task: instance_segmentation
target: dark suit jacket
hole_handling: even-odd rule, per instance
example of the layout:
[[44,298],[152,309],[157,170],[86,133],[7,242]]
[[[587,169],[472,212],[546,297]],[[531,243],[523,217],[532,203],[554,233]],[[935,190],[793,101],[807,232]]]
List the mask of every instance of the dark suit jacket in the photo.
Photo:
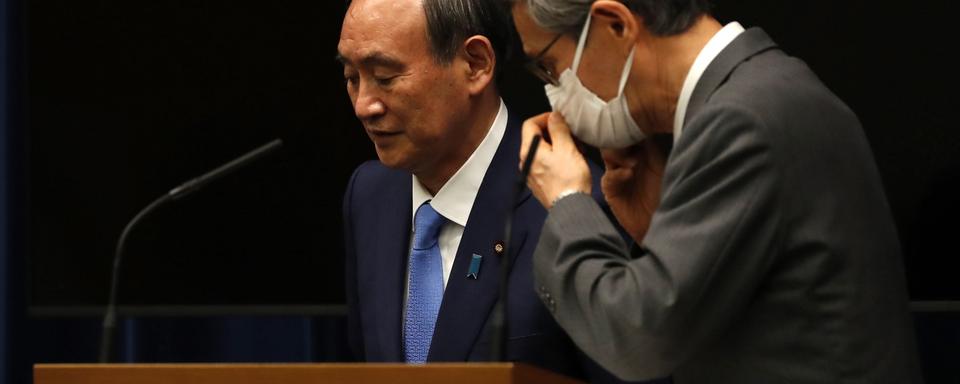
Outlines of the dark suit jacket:
[[761,29],[749,29],[738,37],[713,60],[696,86],[688,108],[684,128],[667,161],[660,202],[642,246],[634,250],[643,257],[631,259],[624,244],[593,201],[575,196],[560,201],[550,211],[534,259],[535,277],[544,295],[550,294],[557,320],[587,354],[622,378],[639,379],[673,372],[676,383],[916,383],[920,378],[897,235],[876,166],[857,117],[799,60],[785,55]]
[[[503,239],[506,214],[512,209],[513,219],[510,257],[514,260],[510,275],[509,324],[507,351],[507,360],[527,362],[573,377],[583,377],[582,355],[555,322],[538,299],[533,286],[531,255],[546,214],[543,208],[526,188],[515,205],[510,206],[519,172],[520,123],[511,121],[482,182],[458,249],[439,312],[428,361],[485,361],[490,359],[488,317],[497,298],[500,257],[494,251],[495,244]],[[374,362],[402,362],[402,312],[411,223],[411,173],[390,169],[375,161],[363,164],[354,172],[344,198],[344,210],[347,290],[349,313],[349,338],[352,348],[359,359]],[[483,256],[478,280],[466,278],[473,253]]]

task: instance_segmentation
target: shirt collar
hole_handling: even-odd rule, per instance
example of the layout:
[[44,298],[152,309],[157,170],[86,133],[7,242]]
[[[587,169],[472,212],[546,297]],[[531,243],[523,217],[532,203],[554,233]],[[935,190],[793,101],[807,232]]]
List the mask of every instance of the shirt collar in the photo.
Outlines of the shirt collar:
[[699,80],[709,65],[723,49],[727,46],[738,36],[745,30],[738,22],[731,22],[726,25],[712,37],[699,53],[689,71],[682,86],[674,118],[674,144],[678,140],[683,127],[686,111],[693,92]]
[[508,113],[504,103],[500,99],[500,107],[494,122],[481,142],[471,155],[455,174],[441,188],[433,197],[414,175],[412,185],[412,211],[411,220],[413,220],[417,209],[423,203],[432,199],[431,206],[446,219],[465,227],[484,176],[498,148],[506,130]]

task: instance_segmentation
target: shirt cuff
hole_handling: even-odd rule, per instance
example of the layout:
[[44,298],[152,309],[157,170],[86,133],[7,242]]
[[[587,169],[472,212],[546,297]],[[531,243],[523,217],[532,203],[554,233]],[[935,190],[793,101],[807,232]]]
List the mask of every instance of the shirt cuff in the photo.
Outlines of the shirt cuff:
[[551,207],[555,206],[556,204],[564,198],[571,195],[578,194],[582,194],[587,195],[587,193],[581,191],[576,189],[571,188],[563,191],[559,193],[557,197],[551,202]]

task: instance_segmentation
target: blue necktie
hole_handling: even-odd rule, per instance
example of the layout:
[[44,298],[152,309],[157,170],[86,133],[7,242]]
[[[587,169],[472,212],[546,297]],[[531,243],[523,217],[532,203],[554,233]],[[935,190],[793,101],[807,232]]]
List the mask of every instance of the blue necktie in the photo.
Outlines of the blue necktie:
[[409,260],[409,284],[404,323],[404,351],[406,361],[410,363],[422,363],[426,362],[443,294],[442,262],[438,242],[439,231],[446,220],[426,202],[417,209],[414,222],[415,226],[414,241]]

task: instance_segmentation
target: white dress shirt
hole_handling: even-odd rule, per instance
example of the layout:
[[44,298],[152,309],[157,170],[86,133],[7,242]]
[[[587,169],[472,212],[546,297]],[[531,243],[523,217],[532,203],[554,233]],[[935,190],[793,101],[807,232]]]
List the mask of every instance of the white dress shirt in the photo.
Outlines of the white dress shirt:
[[[414,174],[412,181],[411,245],[415,229],[413,222],[416,211],[421,204],[429,200],[433,208],[447,220],[440,232],[438,241],[442,260],[443,280],[444,287],[446,287],[463,233],[481,183],[506,131],[508,111],[501,99],[498,113],[492,125],[484,138],[468,159],[434,196],[425,189]],[[406,280],[406,291],[409,292],[409,276]]]
[[738,36],[744,32],[744,28],[737,22],[731,22],[726,25],[712,37],[699,53],[689,71],[682,86],[675,113],[674,124],[674,142],[675,144],[681,134],[687,108],[693,92],[699,80],[709,65],[719,54],[726,47]]

